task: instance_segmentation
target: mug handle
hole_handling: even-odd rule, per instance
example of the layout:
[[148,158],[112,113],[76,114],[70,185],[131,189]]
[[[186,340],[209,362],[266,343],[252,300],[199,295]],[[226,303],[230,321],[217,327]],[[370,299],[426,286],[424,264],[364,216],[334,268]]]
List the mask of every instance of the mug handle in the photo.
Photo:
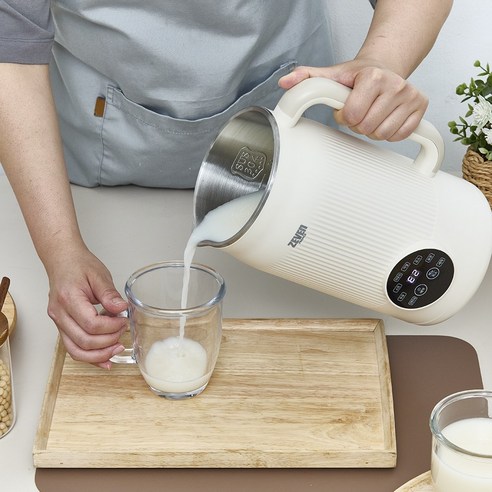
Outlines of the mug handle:
[[[278,125],[289,128],[294,127],[304,112],[310,107],[317,104],[323,104],[338,110],[343,107],[350,93],[351,89],[333,80],[320,77],[315,77],[304,80],[286,92],[279,101],[273,113]],[[438,172],[444,157],[444,143],[441,135],[431,123],[422,119],[417,128],[408,138],[421,145],[421,149],[414,161],[415,168],[425,176],[432,177]]]
[[[122,364],[136,364],[136,361],[133,356],[133,348],[125,348],[123,351],[115,355],[109,359],[111,363]],[[127,309],[114,316],[118,317],[123,317],[129,319],[129,313]],[[108,315],[107,311],[103,310],[99,313],[103,315]]]

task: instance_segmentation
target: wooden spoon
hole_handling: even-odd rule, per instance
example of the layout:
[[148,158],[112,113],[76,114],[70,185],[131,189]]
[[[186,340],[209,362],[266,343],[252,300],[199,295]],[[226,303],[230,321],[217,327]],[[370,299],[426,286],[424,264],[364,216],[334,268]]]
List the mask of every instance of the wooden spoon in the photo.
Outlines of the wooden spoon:
[[7,317],[1,312],[8,290],[10,283],[10,279],[6,277],[3,277],[0,286],[0,346],[3,344],[9,335],[9,325]]
[[1,282],[0,285],[0,313],[2,309],[7,295],[10,283],[10,279],[7,277],[3,277]]

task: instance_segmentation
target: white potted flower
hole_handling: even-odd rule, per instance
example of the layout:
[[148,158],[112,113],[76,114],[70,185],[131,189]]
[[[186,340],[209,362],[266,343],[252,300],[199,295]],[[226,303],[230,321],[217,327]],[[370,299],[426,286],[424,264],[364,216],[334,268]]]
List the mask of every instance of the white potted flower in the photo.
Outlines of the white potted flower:
[[470,82],[461,84],[456,89],[456,94],[464,96],[461,102],[467,102],[467,112],[464,117],[459,117],[459,122],[453,121],[448,123],[451,133],[456,135],[455,141],[459,141],[468,147],[462,165],[463,177],[474,184],[484,193],[492,208],[492,74],[488,62],[484,68],[478,59],[473,65],[481,70],[476,79],[471,78]]

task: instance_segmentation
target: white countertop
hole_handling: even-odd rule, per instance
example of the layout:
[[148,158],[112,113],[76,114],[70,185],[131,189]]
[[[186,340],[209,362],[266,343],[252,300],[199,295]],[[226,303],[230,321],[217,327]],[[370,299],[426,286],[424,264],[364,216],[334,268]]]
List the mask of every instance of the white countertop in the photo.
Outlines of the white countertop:
[[[17,329],[11,342],[17,421],[11,432],[0,441],[1,492],[36,492],[32,459],[32,448],[57,334],[56,328],[46,313],[48,290],[48,282],[42,265],[37,257],[15,199],[5,176],[0,176],[0,276],[8,276],[11,280],[10,291],[17,305]],[[268,317],[383,318],[387,334],[431,334],[455,336],[471,343],[478,353],[485,387],[492,388],[492,298],[492,266],[488,271],[482,286],[465,308],[452,318],[438,325],[427,327],[412,325],[347,303],[250,268],[222,251],[209,248],[200,248],[194,260],[210,265],[224,276],[228,288],[224,306],[224,316],[249,318]],[[192,219],[192,192],[186,191],[145,189],[130,187],[87,189],[74,187],[73,191],[80,223],[87,244],[112,272],[116,287],[121,291],[128,276],[139,267],[162,260],[180,259],[191,229]]]

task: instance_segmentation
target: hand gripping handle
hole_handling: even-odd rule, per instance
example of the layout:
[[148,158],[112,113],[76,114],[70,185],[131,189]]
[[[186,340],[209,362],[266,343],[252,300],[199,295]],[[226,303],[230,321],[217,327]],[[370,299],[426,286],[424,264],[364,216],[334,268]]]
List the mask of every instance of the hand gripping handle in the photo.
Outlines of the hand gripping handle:
[[[279,126],[290,127],[295,126],[302,115],[309,107],[319,104],[324,104],[335,109],[342,109],[352,89],[329,79],[316,77],[304,80],[286,92],[279,101],[274,111],[274,115]],[[417,128],[408,138],[418,143],[421,147],[419,153],[415,159],[414,164],[417,170],[424,175],[432,177],[437,173],[442,163],[444,155],[444,143],[442,137],[436,128],[426,120],[422,120]]]

